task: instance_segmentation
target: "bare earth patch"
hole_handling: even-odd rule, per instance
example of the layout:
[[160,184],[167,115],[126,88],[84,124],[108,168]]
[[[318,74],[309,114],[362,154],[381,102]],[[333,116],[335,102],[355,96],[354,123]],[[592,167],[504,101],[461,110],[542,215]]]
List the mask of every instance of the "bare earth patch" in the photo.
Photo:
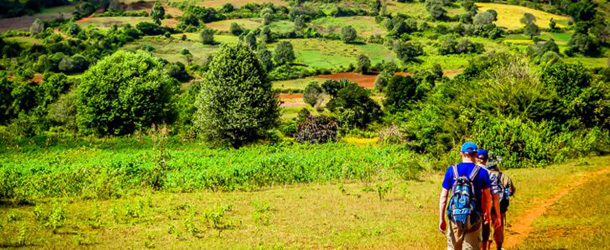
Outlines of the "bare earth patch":
[[507,230],[509,236],[504,244],[504,248],[511,249],[517,247],[526,239],[533,230],[532,224],[535,219],[544,215],[550,206],[556,203],[569,193],[578,187],[584,184],[589,180],[597,176],[610,172],[610,166],[590,173],[585,176],[578,179],[568,186],[563,188],[555,195],[545,200],[537,202],[538,205],[524,212],[515,220],[517,223],[511,225]]

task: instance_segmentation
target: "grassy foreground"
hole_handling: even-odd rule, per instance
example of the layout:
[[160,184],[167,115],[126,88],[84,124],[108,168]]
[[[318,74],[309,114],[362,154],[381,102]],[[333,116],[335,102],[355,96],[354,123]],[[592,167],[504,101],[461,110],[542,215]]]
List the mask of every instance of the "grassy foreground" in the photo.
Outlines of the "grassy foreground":
[[[338,248],[443,249],[445,240],[436,228],[437,197],[442,176],[440,171],[426,170],[416,175],[414,180],[387,177],[393,173],[380,169],[375,178],[356,181],[339,178],[305,184],[277,185],[249,191],[218,192],[194,190],[189,193],[154,191],[149,188],[135,186],[118,198],[103,199],[91,197],[59,196],[62,198],[41,198],[26,206],[16,206],[6,203],[0,206],[0,246],[27,246],[66,249],[85,245],[94,248],[200,248],[207,249],[232,248],[251,249]],[[509,224],[519,223],[513,220],[535,205],[537,201],[546,199],[587,173],[607,166],[610,156],[592,158],[541,168],[508,170],[518,188],[517,195],[511,202]],[[90,150],[84,147],[75,149],[67,145],[31,151],[25,146],[20,153],[2,154],[3,162],[13,162],[19,157],[25,160],[24,164],[43,165],[77,164],[84,168],[88,159],[92,161],[106,158],[110,161],[119,154],[130,155],[135,159],[144,157],[136,151],[113,151],[113,147],[92,144]],[[603,210],[589,210],[583,212],[583,217],[569,225],[572,229],[589,223],[588,218],[600,217],[605,220]],[[172,148],[172,154],[201,150],[200,159],[210,158],[210,152],[192,147]],[[579,202],[586,197],[574,194],[577,199],[567,198],[559,204],[574,209],[574,202]],[[600,180],[592,183],[601,193],[610,185],[607,181]],[[354,155],[371,154],[354,147],[348,147],[342,150],[352,151]],[[536,224],[536,230],[544,230],[550,224],[544,221]],[[596,238],[603,231],[590,231]],[[64,162],[68,157],[74,157],[74,163]],[[217,161],[239,161],[220,157]],[[264,151],[258,158],[269,158]],[[598,209],[606,202],[600,199]],[[575,191],[581,193],[588,189],[579,189]],[[571,235],[566,235],[564,240],[568,241]],[[331,153],[342,152],[325,149]]]

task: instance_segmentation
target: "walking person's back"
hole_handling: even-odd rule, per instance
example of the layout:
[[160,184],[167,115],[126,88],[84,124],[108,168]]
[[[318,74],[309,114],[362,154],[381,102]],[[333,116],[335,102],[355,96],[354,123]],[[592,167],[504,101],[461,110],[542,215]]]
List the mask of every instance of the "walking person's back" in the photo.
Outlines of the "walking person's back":
[[[482,242],[482,222],[489,223],[490,219],[491,196],[490,191],[491,182],[487,170],[480,167],[475,164],[477,148],[475,143],[470,142],[462,144],[460,155],[462,158],[462,163],[449,167],[446,172],[442,185],[442,191],[439,200],[439,230],[444,233],[446,232],[448,249],[480,249]],[[451,194],[449,205],[446,209],[448,195]],[[449,220],[449,225],[447,225],[445,218],[445,212]]]
[[[493,219],[499,221],[501,224],[496,229],[495,227],[493,236],[496,243],[497,250],[501,250],[504,240],[504,229],[506,222],[506,215],[510,202],[510,197],[514,196],[516,189],[510,177],[506,174],[500,171],[498,166],[501,160],[501,158],[490,152],[488,158],[490,159],[486,163],[492,183],[491,188],[493,189],[492,193],[498,193],[500,216],[493,216],[498,213],[492,213]],[[484,242],[489,238],[490,232],[487,228],[487,232],[484,232]]]

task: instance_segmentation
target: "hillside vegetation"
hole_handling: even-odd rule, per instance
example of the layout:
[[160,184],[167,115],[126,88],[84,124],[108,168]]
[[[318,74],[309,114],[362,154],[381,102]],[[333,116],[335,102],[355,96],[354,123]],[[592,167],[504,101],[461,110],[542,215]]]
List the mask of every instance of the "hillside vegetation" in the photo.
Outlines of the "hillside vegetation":
[[[459,145],[468,140],[503,157],[502,164],[526,189],[514,207],[516,214],[524,213],[538,196],[546,199],[574,181],[569,173],[583,174],[602,166],[610,147],[610,33],[606,2],[585,0],[540,2],[527,0],[512,0],[504,4],[468,1],[318,0],[162,0],[146,2],[127,0],[89,1],[27,1],[0,2],[0,236],[0,247],[73,247],[246,248],[440,248],[443,243],[429,222],[441,170],[459,160]],[[552,210],[549,219],[534,223],[533,239],[522,239],[534,246],[550,243],[543,239],[558,227],[572,232],[586,220],[575,220],[576,226],[557,219],[558,211]],[[559,208],[570,210],[578,199],[570,196]],[[584,246],[569,238],[552,246]]]

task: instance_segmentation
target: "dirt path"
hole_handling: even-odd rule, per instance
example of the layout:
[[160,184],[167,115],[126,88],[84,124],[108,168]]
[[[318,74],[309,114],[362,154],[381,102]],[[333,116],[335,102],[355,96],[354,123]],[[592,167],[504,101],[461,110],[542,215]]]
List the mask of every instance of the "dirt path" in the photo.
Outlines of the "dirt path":
[[513,249],[520,245],[529,235],[533,230],[532,224],[535,219],[544,215],[544,214],[550,206],[557,202],[569,193],[592,178],[598,175],[610,172],[610,166],[588,173],[584,176],[579,178],[568,186],[562,189],[556,194],[549,198],[540,202],[538,205],[523,212],[518,218],[514,220],[516,223],[510,225],[511,232],[515,233],[508,236],[506,241],[503,246],[505,249]]

